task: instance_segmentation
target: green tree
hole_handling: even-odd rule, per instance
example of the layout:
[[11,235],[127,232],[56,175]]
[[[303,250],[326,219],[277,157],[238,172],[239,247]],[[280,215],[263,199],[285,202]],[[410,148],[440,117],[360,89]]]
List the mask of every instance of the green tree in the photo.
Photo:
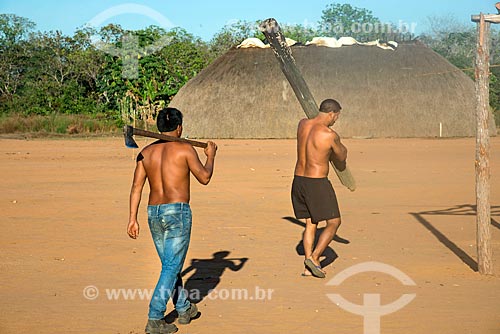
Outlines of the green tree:
[[172,39],[170,43],[160,51],[159,55],[165,64],[164,75],[161,81],[165,85],[163,99],[169,101],[187,81],[195,76],[209,64],[210,58],[208,46],[200,39],[193,36],[182,29],[177,29],[170,32]]
[[[26,75],[26,85],[23,93],[31,97],[40,97],[43,99],[28,101],[35,106],[42,106],[39,110],[43,113],[53,112],[64,113],[71,113],[73,108],[67,99],[79,97],[83,90],[74,82],[75,78],[75,66],[72,56],[72,52],[73,40],[69,37],[64,35],[58,31],[45,33],[39,32],[33,35],[30,41],[31,48],[30,53],[30,65],[27,70]],[[44,94],[29,92],[30,89],[42,89]],[[26,111],[30,111],[29,107]]]
[[[476,45],[476,31],[472,25],[464,25],[458,22],[452,16],[446,16],[438,17],[434,16],[428,18],[428,26],[427,31],[422,34],[418,39],[424,43],[456,66],[463,69],[469,68],[473,67]],[[472,76],[473,72],[469,70],[468,74]]]
[[301,25],[288,25],[284,24],[281,28],[283,33],[285,37],[290,38],[305,45],[306,41],[311,41],[315,37],[321,35],[318,31],[312,27],[308,27]]
[[[138,44],[130,55],[138,58],[137,75],[133,77],[125,76],[122,71],[123,57],[110,54],[104,54],[105,64],[98,80],[98,89],[101,95],[105,98],[108,109],[118,112],[126,106],[127,113],[131,115],[138,115],[144,121],[152,118],[158,108],[168,104],[170,100],[185,83],[205,67],[209,60],[208,49],[205,43],[182,29],[174,29],[168,32],[161,28],[152,26],[145,29],[134,31],[123,31],[122,35],[131,34],[136,38]],[[150,53],[141,51],[158,42],[166,43],[161,49]],[[124,46],[119,36],[115,36],[114,47],[119,48]],[[130,111],[130,103],[132,103],[134,110]],[[128,52],[119,54],[127,56]],[[124,121],[128,117],[121,117]]]
[[220,31],[216,33],[209,43],[212,60],[223,54],[233,47],[238,45],[247,38],[258,38],[262,40],[263,36],[258,27],[258,22],[240,21],[225,25]]
[[422,35],[420,39],[435,51],[440,54],[456,66],[463,69],[471,68],[474,62],[474,58],[476,45],[476,38],[475,29],[470,28],[459,31],[451,31],[447,33],[443,33],[434,37],[427,35]]
[[74,65],[75,73],[75,77],[77,78],[78,82],[85,86],[91,95],[95,95],[97,92],[96,90],[98,77],[104,65],[104,54],[98,50],[93,43],[92,38],[97,35],[96,29],[86,27],[84,28],[77,29],[73,37],[73,45],[71,55],[71,60]]
[[0,45],[4,47],[7,46],[7,47],[15,45],[21,41],[27,38],[29,33],[36,27],[36,24],[30,20],[26,18],[18,16],[14,14],[0,14]]
[[[477,29],[472,25],[466,25],[459,23],[453,16],[445,16],[437,17],[428,17],[427,30],[418,39],[424,43],[463,71],[474,80],[474,68],[477,39]],[[496,118],[497,125],[500,125],[500,66],[500,47],[500,30],[493,28],[491,32],[490,61],[491,65],[490,88],[490,103]]]
[[354,7],[349,4],[342,4],[332,3],[323,10],[320,22],[320,31],[323,36],[329,36],[338,38],[344,36],[349,36],[361,41],[373,40],[377,35],[374,31],[376,27],[381,25],[380,21],[369,9]]
[[[11,103],[19,88],[22,83],[24,73],[28,63],[28,58],[27,37],[35,27],[34,23],[28,19],[11,14],[0,14],[0,102]],[[1,110],[5,111],[5,105]]]
[[[79,30],[74,37],[66,36],[59,32],[43,32],[32,33],[29,38],[23,44],[25,51],[25,59],[23,65],[22,80],[12,102],[16,104],[11,109],[17,111],[21,111],[25,114],[40,114],[45,115],[55,113],[92,113],[98,111],[99,100],[96,91],[96,79],[102,66],[99,55],[93,47],[90,39],[91,31]],[[9,50],[14,50],[13,46]]]

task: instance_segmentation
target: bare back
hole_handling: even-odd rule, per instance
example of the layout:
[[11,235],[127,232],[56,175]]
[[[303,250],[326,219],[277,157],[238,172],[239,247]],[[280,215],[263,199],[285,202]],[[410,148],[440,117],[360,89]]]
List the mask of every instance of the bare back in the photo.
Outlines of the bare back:
[[[144,148],[138,156],[130,193],[129,203],[130,209],[127,233],[131,238],[136,239],[139,234],[139,226],[137,218],[144,185],[147,179],[150,186],[149,205],[157,205],[175,203],[190,203],[190,174],[192,173],[201,184],[206,185],[210,182],[213,172],[217,145],[211,141],[207,142],[204,151],[207,158],[204,166],[195,150],[189,143],[156,141]],[[172,136],[180,137],[183,128],[179,124],[174,131],[163,133]]]
[[142,165],[150,186],[149,205],[154,205],[180,202],[185,203],[189,203],[190,199],[190,171],[201,183],[205,184],[209,181],[211,174],[207,172],[199,159],[198,155],[192,146],[186,143],[172,142],[164,142],[158,141],[146,147],[141,153],[143,159],[137,163]]
[[159,143],[157,142],[145,148],[141,154],[145,157],[142,161],[150,187],[149,201],[149,205],[165,204],[179,202],[189,203],[190,197],[190,172],[187,160],[187,156],[190,152],[192,148],[189,144],[172,142],[166,143]]
[[333,159],[337,159],[342,161],[346,159],[347,151],[344,146],[340,143],[340,139],[336,132],[320,122],[316,119],[304,119],[300,121],[297,132],[297,161],[294,174],[298,176],[302,176],[314,178],[322,178],[328,176],[329,168],[329,161]]

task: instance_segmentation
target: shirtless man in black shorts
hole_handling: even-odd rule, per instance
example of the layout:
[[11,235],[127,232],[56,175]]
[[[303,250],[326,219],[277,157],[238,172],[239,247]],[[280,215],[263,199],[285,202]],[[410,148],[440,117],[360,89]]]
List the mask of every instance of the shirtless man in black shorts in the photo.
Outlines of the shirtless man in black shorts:
[[[340,115],[341,105],[333,99],[327,99],[320,104],[320,111],[314,119],[302,119],[299,123],[297,133],[297,160],[291,194],[293,207],[296,219],[306,219],[306,226],[303,235],[303,242],[305,253],[305,269],[304,274],[324,278],[326,274],[321,267],[319,259],[335,235],[341,223],[340,213],[335,192],[328,178],[329,166],[329,161],[333,161],[336,165],[344,163],[347,157],[347,148],[341,143],[339,135],[329,127],[336,122]],[[326,226],[320,236],[316,246],[314,246],[316,231],[318,223],[326,220]]]

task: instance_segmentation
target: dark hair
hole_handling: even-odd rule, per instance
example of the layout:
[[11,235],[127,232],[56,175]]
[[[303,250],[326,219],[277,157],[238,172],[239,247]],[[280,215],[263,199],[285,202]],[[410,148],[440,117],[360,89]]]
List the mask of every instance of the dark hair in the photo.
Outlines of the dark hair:
[[321,112],[327,113],[331,112],[338,113],[342,108],[340,104],[336,100],[332,99],[325,99],[321,104],[319,110]]
[[175,130],[180,125],[182,125],[182,113],[178,109],[174,108],[167,107],[159,111],[157,118],[157,127],[160,132],[169,132]]

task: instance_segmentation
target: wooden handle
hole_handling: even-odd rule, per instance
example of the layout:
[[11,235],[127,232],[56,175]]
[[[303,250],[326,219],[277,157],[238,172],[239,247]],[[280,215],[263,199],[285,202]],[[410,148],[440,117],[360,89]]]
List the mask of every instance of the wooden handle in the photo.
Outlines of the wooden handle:
[[133,134],[136,135],[144,136],[172,142],[182,142],[191,144],[193,146],[203,148],[207,148],[208,144],[204,142],[197,141],[171,136],[166,135],[148,131],[140,129],[134,128],[133,129]]

